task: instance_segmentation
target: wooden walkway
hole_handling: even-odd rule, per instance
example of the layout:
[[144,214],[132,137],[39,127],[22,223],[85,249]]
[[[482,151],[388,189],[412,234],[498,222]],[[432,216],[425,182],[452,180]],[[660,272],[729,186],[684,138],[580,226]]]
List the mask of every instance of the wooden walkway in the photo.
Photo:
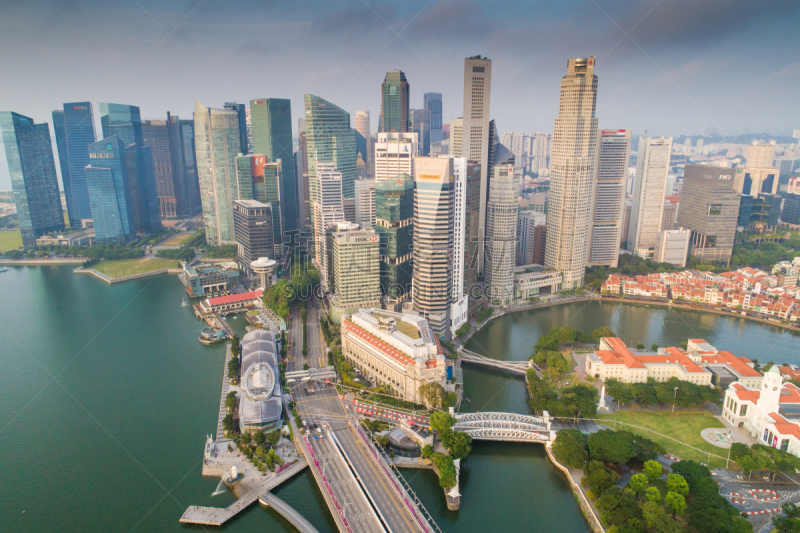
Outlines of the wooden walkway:
[[189,506],[180,519],[180,522],[206,525],[219,526],[259,499],[262,493],[257,490],[252,490],[244,495],[235,502],[226,508],[219,508],[196,506]]
[[218,421],[218,426],[215,441],[218,443],[229,440],[225,438],[223,426],[223,420],[227,413],[225,403],[226,397],[230,389],[230,384],[228,374],[228,363],[232,357],[231,344],[227,343],[226,346],[226,353],[224,365],[224,369]]

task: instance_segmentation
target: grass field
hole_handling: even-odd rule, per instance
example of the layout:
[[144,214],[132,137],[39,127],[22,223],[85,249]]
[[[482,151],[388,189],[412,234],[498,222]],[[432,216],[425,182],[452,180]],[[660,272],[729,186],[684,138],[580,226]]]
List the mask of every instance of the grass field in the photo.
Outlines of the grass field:
[[[663,445],[668,453],[684,459],[691,460],[702,463],[708,463],[709,455],[654,433],[652,431],[683,442],[689,445],[722,457],[727,457],[728,449],[715,446],[704,440],[700,434],[702,429],[711,428],[723,428],[724,424],[707,411],[680,411],[673,413],[666,411],[625,410],[612,414],[606,414],[598,413],[595,417],[610,421],[612,420],[625,423],[616,425],[616,429],[625,429],[653,440]],[[711,456],[710,468],[724,468],[727,461]],[[739,467],[735,463],[731,462],[730,468]],[[637,427],[632,427],[624,424],[630,424]]]
[[190,240],[195,234],[191,232],[183,232],[172,236],[164,242],[160,243],[159,246],[178,246]]
[[104,260],[97,263],[91,267],[107,275],[112,278],[116,278],[149,272],[167,268],[180,268],[180,261],[176,260],[155,258],[153,259],[111,260]]
[[20,231],[16,230],[14,231],[0,231],[0,253],[16,249],[22,246],[22,240]]

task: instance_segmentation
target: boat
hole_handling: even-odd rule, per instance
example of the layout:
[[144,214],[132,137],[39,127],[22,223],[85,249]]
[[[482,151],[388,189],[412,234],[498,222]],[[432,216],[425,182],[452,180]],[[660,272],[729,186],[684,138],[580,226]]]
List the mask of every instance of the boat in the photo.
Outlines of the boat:
[[469,398],[465,398],[465,400],[469,403],[471,403],[471,400]]
[[7,269],[0,269],[0,273],[6,272],[9,270]]

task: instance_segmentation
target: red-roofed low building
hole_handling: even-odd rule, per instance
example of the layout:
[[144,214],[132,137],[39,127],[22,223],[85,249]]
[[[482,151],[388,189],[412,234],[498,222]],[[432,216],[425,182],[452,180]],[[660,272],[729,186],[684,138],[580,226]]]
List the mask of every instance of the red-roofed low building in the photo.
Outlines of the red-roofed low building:
[[255,291],[237,294],[235,294],[205,299],[200,305],[205,313],[212,312],[223,313],[253,306],[259,303],[264,290],[260,289]]

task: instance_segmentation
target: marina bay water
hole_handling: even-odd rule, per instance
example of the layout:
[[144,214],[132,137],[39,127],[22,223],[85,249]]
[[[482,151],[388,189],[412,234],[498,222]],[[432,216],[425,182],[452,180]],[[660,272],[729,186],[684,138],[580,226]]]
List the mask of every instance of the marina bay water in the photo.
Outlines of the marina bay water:
[[[187,505],[227,506],[234,498],[226,492],[212,497],[219,480],[200,476],[204,436],[215,431],[223,362],[223,346],[201,346],[196,340],[201,324],[194,316],[182,286],[175,277],[166,275],[110,286],[90,276],[74,275],[71,267],[15,267],[0,275],[0,443],[4,455],[0,463],[0,513],[5,531],[176,531],[195,528],[177,523]],[[443,531],[589,531],[565,479],[550,466],[540,445],[477,443],[462,471],[462,511],[448,512],[433,472],[405,470],[404,474]],[[469,342],[468,349],[502,359],[525,360],[537,338],[556,326],[571,325],[587,331],[607,324],[629,342],[676,344],[688,337],[702,337],[722,348],[765,361],[800,363],[800,338],[792,333],[737,319],[697,313],[592,302],[514,314],[494,321]],[[466,366],[467,410],[528,412],[522,379]],[[276,490],[276,494],[300,512],[321,531],[336,530],[310,473],[306,472]],[[220,529],[234,532],[295,531],[274,511],[254,506]],[[243,329],[243,318],[230,319],[235,330]]]

